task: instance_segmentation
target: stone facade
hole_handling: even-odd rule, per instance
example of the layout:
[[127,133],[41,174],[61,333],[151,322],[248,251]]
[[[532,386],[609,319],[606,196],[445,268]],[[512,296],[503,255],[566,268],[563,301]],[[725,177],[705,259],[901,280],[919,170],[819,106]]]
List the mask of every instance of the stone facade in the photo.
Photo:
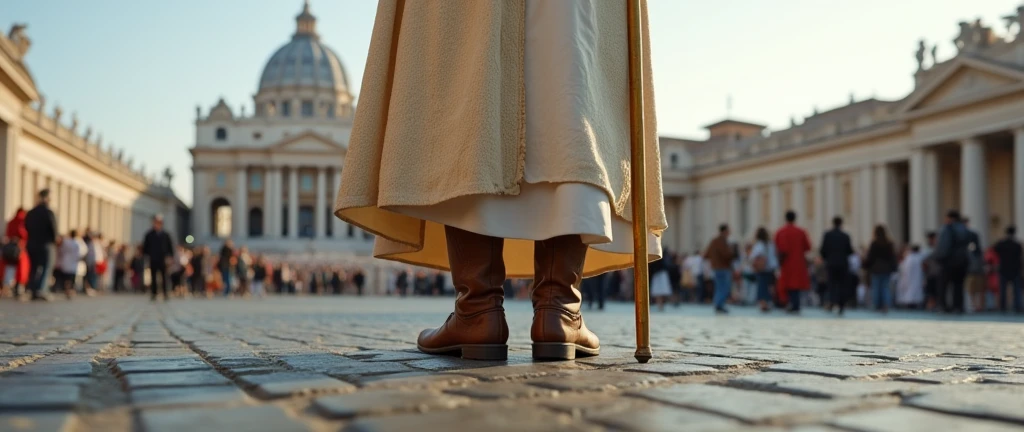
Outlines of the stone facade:
[[924,41],[920,44],[914,91],[899,100],[851,100],[848,105],[815,114],[785,130],[770,131],[758,124],[728,120],[709,126],[709,140],[661,138],[668,228],[663,243],[671,249],[690,252],[702,248],[722,223],[729,223],[738,239],[749,242],[759,225],[773,230],[782,226],[785,210],[794,209],[799,215],[799,222],[817,240],[835,215],[842,216],[857,245],[868,245],[874,225],[884,223],[898,242],[922,244],[926,233],[940,228],[946,208],[959,208],[988,245],[1010,225],[1024,226],[1024,31],[1020,30],[1024,7],[1019,8],[1005,36],[979,22],[961,24],[961,34],[955,41],[957,55],[939,63],[933,53],[928,63]]
[[18,208],[30,208],[35,205],[38,190],[49,188],[51,192],[51,205],[57,216],[60,231],[92,229],[103,233],[107,239],[122,242],[138,242],[148,228],[153,215],[164,214],[167,229],[176,235],[187,232],[187,209],[169,187],[169,172],[161,179],[135,164],[120,150],[116,150],[89,126],[83,128],[74,112],[67,116],[59,105],[47,111],[44,95],[39,92],[24,60],[31,43],[23,25],[14,25],[7,36],[0,35],[0,185],[0,214],[8,221]]
[[315,17],[311,14],[308,3],[296,18],[296,31],[291,40],[274,53],[264,68],[254,100],[255,110],[248,116],[243,109],[235,113],[222,99],[205,115],[197,108],[195,147],[190,150],[193,156],[193,225],[197,241],[202,244],[216,245],[228,238],[259,252],[275,254],[311,254],[315,256],[368,255],[372,249],[372,236],[335,218],[331,213],[336,194],[353,119],[353,100],[343,66],[331,49],[320,43]]

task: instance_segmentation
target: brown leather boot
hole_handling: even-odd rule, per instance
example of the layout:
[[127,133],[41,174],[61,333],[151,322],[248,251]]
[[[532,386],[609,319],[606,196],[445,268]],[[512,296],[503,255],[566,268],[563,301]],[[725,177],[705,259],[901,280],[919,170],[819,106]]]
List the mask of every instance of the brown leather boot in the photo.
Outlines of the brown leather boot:
[[531,297],[534,309],[534,317],[531,332],[533,343],[533,358],[538,359],[573,359],[577,356],[593,356],[599,354],[600,346],[597,336],[586,328],[580,312],[582,301],[580,286],[587,247],[578,235],[569,235],[535,242],[535,278]]
[[421,331],[417,343],[419,350],[426,353],[460,355],[464,359],[487,360],[507,360],[507,342],[509,334],[503,307],[504,294],[502,285],[506,276],[503,258],[503,239],[486,236],[446,226],[445,230],[453,283],[456,292],[455,311],[440,328]]

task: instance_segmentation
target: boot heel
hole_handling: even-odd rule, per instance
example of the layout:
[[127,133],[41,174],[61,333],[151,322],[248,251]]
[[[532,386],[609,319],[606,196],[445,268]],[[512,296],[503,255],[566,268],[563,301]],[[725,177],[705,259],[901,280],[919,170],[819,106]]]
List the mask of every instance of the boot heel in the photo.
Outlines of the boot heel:
[[494,344],[492,345],[463,345],[461,355],[462,359],[479,360],[502,361],[507,360],[508,346]]
[[576,358],[576,348],[575,344],[569,343],[535,343],[532,345],[533,357],[535,359],[566,360],[572,360]]

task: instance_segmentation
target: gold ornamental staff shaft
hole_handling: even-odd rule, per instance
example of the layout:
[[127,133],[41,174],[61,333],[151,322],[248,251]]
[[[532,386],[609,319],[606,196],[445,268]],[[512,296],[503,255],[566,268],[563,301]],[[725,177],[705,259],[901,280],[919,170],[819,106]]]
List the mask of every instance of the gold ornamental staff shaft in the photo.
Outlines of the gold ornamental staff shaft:
[[647,224],[645,133],[644,123],[643,48],[641,9],[641,0],[628,0],[629,83],[630,87],[631,198],[633,225],[635,312],[637,347],[634,357],[641,363],[647,363],[653,356],[650,344],[650,301],[649,296]]

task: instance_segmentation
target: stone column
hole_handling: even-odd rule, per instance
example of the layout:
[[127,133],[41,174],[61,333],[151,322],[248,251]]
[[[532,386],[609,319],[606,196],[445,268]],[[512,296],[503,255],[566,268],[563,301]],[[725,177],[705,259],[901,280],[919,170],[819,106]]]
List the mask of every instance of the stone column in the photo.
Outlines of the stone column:
[[795,212],[797,216],[797,224],[807,228],[812,221],[808,220],[806,212],[805,182],[801,177],[793,181],[792,186],[792,194],[793,208],[786,210],[791,210]]
[[[193,167],[193,191],[192,214],[192,230],[193,234],[196,238],[197,242],[202,243],[208,240],[211,236],[210,225],[210,210],[207,195],[207,173],[198,168]],[[128,226],[131,222],[130,217],[126,215],[123,222]],[[130,227],[126,227],[125,235],[130,237]]]
[[750,230],[752,233],[747,234],[751,238],[758,228],[765,225],[767,222],[762,220],[762,193],[761,189],[757,184],[748,189],[748,214],[747,216],[750,223]]
[[270,230],[271,223],[270,222],[273,217],[273,197],[270,192],[273,186],[273,181],[270,176],[270,169],[268,168],[263,171],[263,226],[259,227],[262,230],[264,239],[271,236],[273,231]]
[[326,170],[321,167],[317,167],[316,182],[315,188],[316,198],[314,212],[314,238],[326,238],[326,204],[325,200],[326,184]]
[[299,198],[298,193],[298,166],[293,166],[289,168],[289,179],[288,218],[288,238],[293,239],[298,238],[298,202]]
[[20,205],[16,185],[23,183],[19,180],[21,173],[18,164],[18,149],[17,140],[20,133],[20,128],[8,123],[6,129],[0,129],[0,149],[0,168],[0,183],[5,185],[3,194],[0,198],[0,216],[6,221],[12,218],[16,210]]
[[927,189],[925,171],[925,154],[926,150],[918,148],[912,151],[909,162],[909,226],[911,242],[923,246],[926,239],[925,233],[929,229],[926,221],[927,199],[926,195]]
[[247,201],[248,195],[248,179],[247,170],[244,166],[237,169],[236,173],[235,188],[235,197],[232,209],[232,236],[237,241],[244,241],[248,236],[248,205]]
[[739,198],[736,189],[730,189],[724,194],[727,205],[727,222],[735,238],[742,239],[746,233],[741,232],[738,204]]
[[776,182],[771,185],[770,190],[770,229],[774,231],[782,226],[783,216],[783,209],[782,196],[780,188],[780,184]]
[[[32,175],[30,169],[26,166],[23,165],[18,171],[20,171],[20,181],[17,183],[21,185],[21,197],[20,204],[17,206],[27,210],[33,207],[34,201],[32,190]],[[12,214],[5,217],[9,218],[13,216],[13,211]]]
[[1014,221],[1020,235],[1024,231],[1024,126],[1017,128],[1014,132],[1015,139],[1014,148]]
[[281,188],[282,185],[280,168],[275,166],[268,167],[266,192],[269,203],[265,213],[267,232],[265,232],[265,236],[272,239],[280,237],[282,229],[281,224],[281,215],[282,211],[281,202],[282,193]]
[[926,231],[930,231],[937,230],[942,224],[945,209],[941,209],[940,196],[940,183],[938,155],[934,150],[926,149],[924,152],[923,176],[924,194],[924,226]]
[[695,195],[686,195],[681,198],[679,211],[680,217],[679,223],[680,231],[680,237],[679,247],[681,248],[680,253],[688,253],[700,248],[695,238],[696,211],[696,204],[694,201]]
[[891,215],[894,204],[893,199],[896,193],[893,189],[892,181],[891,168],[887,163],[876,164],[873,168],[873,186],[874,217],[877,223],[885,225],[889,231],[891,236],[896,237],[896,230],[892,221]]
[[[330,209],[332,213],[331,219],[332,233],[334,239],[339,239],[344,238],[346,228],[344,227],[345,223],[340,219],[333,215],[334,207],[332,203]],[[328,202],[331,203],[335,202],[337,196],[340,190],[341,176],[341,167],[336,167],[333,172],[332,187],[333,194],[331,198]]]
[[[884,202],[878,199],[881,197],[873,196],[873,192],[872,165],[865,165],[859,172],[857,188],[857,200],[856,207],[859,231],[858,236],[861,244],[869,244],[872,237],[873,229],[876,222],[874,208],[877,207],[888,207]],[[881,219],[877,222],[881,223]]]
[[831,227],[830,222],[832,218],[838,215],[839,211],[838,201],[839,199],[837,187],[836,175],[834,172],[830,172],[825,175],[823,188],[824,196],[824,219],[827,227]]
[[989,215],[987,191],[987,172],[985,166],[985,151],[984,144],[979,138],[969,138],[962,141],[961,146],[961,213],[970,218],[972,229],[978,233],[983,245],[988,245],[987,239],[989,234]]

